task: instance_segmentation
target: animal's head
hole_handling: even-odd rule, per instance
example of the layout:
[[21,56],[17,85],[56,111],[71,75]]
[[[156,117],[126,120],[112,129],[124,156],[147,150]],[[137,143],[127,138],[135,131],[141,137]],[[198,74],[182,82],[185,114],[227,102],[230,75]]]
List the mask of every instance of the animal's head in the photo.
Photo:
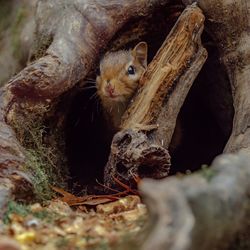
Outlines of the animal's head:
[[128,51],[122,50],[117,52],[113,52],[108,54],[104,56],[100,63],[100,75],[96,78],[97,90],[98,94],[103,102],[113,103],[116,102],[125,102],[129,100],[134,94],[138,86],[139,80],[143,73],[144,73],[147,66],[147,43],[143,42],[139,42],[133,49]]

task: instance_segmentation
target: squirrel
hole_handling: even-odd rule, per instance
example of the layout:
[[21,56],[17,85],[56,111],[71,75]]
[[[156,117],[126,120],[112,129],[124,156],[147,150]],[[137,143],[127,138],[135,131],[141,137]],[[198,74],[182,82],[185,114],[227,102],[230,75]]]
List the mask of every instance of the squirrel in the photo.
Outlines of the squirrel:
[[147,66],[147,53],[148,47],[146,42],[139,42],[133,49],[127,50],[122,50],[115,52],[107,53],[103,58],[100,63],[100,73],[96,79],[96,83],[97,93],[101,101],[107,120],[111,121],[114,130],[118,130],[120,125],[122,116],[126,110],[130,102],[136,91],[141,77],[145,71]]
[[[104,56],[100,63],[99,74],[96,78],[96,82],[97,94],[99,97],[104,110],[107,122],[112,125],[112,130],[117,131],[120,125],[122,116],[126,110],[138,87],[140,78],[144,73],[147,67],[147,57],[148,47],[146,42],[140,42],[132,50],[122,50],[115,52],[110,52]],[[182,133],[179,120],[177,120],[176,127],[172,139],[170,147],[171,151],[174,151],[180,143],[182,135]]]

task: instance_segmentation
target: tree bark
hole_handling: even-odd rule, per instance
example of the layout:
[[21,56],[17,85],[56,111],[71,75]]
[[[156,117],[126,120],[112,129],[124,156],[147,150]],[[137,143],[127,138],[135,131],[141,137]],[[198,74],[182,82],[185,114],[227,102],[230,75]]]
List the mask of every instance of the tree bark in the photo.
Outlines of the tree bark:
[[[140,249],[147,250],[151,249],[160,250],[166,249],[175,250],[195,250],[228,249],[229,245],[234,241],[237,234],[243,230],[249,230],[244,227],[244,223],[248,220],[250,204],[249,194],[250,190],[249,180],[250,176],[250,160],[249,156],[243,153],[232,155],[223,155],[215,159],[210,168],[202,170],[190,176],[186,176],[182,178],[176,177],[172,177],[159,181],[149,179],[142,182],[140,188],[144,196],[144,200],[148,206],[151,218],[155,218],[151,222],[150,230],[145,241]],[[249,236],[244,240],[249,240]]]

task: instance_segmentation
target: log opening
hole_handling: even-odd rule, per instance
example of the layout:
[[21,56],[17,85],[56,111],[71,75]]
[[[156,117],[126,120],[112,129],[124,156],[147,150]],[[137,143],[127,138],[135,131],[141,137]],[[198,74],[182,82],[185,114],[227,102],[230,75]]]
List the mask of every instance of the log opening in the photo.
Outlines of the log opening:
[[194,171],[200,169],[202,165],[210,165],[215,157],[222,153],[231,134],[234,114],[233,100],[230,83],[226,73],[226,70],[220,62],[219,52],[210,36],[205,32],[202,37],[202,41],[208,51],[208,58],[190,90],[185,101],[178,117],[181,121],[182,127],[182,136],[180,145],[172,154],[172,161],[171,174],[174,174],[178,172]]
[[[192,87],[181,109],[179,116],[182,134],[180,144],[176,149],[171,152],[172,164],[170,174],[175,174],[178,172],[194,171],[200,169],[202,165],[210,165],[214,157],[222,153],[225,145],[231,133],[233,116],[233,108],[231,91],[229,82],[224,69],[220,63],[218,51],[211,38],[205,33],[202,38],[203,43],[208,51],[208,58]],[[111,138],[108,126],[103,118],[100,104],[95,98],[91,98],[94,94],[94,90],[90,90],[84,91],[80,89],[74,99],[68,118],[67,137],[66,142],[68,150],[69,166],[73,179],[73,183],[77,183],[83,185],[96,185],[96,179],[103,182],[103,170],[108,158],[110,151]],[[150,169],[141,166],[142,171],[151,174]],[[123,171],[124,166],[118,165],[119,171]],[[152,42],[151,47],[155,46]]]
[[67,118],[66,127],[66,151],[68,159],[70,174],[72,178],[70,181],[70,186],[74,189],[80,191],[83,186],[90,187],[97,184],[96,179],[102,182],[103,178],[103,167],[107,161],[111,142],[111,137],[107,136],[108,129],[102,115],[100,104],[97,98],[92,97],[96,94],[94,90],[88,89],[90,90],[81,90],[77,92],[72,102],[69,114]]

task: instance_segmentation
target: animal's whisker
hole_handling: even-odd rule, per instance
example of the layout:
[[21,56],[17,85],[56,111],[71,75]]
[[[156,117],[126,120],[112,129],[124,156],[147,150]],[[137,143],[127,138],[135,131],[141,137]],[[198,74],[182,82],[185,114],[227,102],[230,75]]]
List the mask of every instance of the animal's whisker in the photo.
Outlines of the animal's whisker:
[[97,92],[96,92],[92,95],[91,96],[89,99],[89,100],[97,98]]
[[92,82],[96,82],[96,80],[94,79],[83,79],[84,83],[86,81]]
[[82,83],[89,84],[96,84],[96,82],[86,81],[85,81]]
[[84,86],[79,88],[83,90],[92,89],[96,89],[96,86],[85,86],[87,87]]
[[85,78],[85,79],[94,80],[94,78],[86,77]]
[[85,78],[83,79],[84,83],[86,81],[92,82],[96,82],[96,79]]

